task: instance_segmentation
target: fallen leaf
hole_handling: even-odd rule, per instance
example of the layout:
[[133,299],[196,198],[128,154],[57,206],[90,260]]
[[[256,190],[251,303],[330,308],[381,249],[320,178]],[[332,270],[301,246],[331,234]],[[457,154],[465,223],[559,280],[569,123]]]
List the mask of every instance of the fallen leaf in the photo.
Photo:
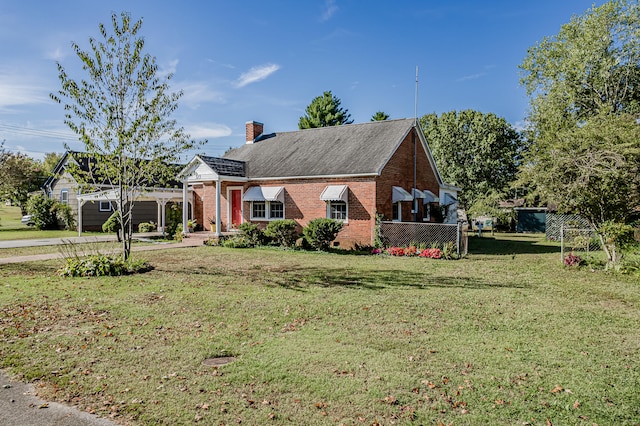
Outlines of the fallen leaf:
[[557,385],[549,392],[553,393],[557,393],[562,391],[564,389],[559,385]]

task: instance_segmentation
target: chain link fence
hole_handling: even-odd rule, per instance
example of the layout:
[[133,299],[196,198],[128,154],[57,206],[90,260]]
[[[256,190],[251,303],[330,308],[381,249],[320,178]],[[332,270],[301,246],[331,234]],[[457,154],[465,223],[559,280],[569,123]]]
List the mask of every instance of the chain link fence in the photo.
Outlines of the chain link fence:
[[590,228],[588,221],[579,215],[573,214],[561,214],[548,212],[546,216],[546,239],[552,241],[561,241],[563,228],[588,229]]
[[467,227],[460,224],[442,224],[426,223],[404,222],[380,222],[380,232],[382,241],[386,247],[392,246],[403,247],[411,245],[418,245],[423,244],[427,246],[437,245],[441,248],[443,244],[454,243],[456,247],[456,251],[459,256],[465,256],[468,251],[468,234]]
[[587,253],[601,250],[600,242],[595,231],[590,228],[575,228],[562,226],[560,230],[561,254],[561,258],[564,259],[565,255],[571,252],[580,252]]

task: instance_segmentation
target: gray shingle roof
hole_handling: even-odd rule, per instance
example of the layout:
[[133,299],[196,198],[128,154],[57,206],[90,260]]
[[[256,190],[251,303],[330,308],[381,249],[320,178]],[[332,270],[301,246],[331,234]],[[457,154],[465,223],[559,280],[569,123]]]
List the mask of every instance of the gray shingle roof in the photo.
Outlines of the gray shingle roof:
[[213,157],[200,155],[199,158],[220,176],[246,177],[246,165],[244,161],[238,161],[227,158]]
[[264,135],[256,143],[244,145],[227,153],[223,158],[233,160],[247,162],[247,177],[252,178],[348,175],[378,174],[395,151],[414,124],[414,119],[399,119],[303,130]]

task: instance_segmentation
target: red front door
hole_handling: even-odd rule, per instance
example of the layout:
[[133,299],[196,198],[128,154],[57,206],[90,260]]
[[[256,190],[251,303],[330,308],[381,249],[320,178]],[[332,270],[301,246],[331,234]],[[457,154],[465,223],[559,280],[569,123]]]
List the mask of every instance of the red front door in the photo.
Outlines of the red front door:
[[237,227],[242,223],[242,190],[231,190],[231,220],[232,226]]

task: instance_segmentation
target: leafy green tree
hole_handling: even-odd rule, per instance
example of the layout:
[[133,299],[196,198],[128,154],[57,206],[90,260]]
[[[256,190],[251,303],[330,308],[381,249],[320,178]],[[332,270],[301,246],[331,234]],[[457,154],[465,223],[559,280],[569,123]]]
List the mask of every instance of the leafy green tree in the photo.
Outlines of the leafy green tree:
[[640,35],[637,30],[640,23],[640,7],[637,2],[623,1],[610,1],[600,6],[590,9],[581,16],[574,16],[569,23],[563,25],[556,36],[547,37],[531,48],[520,67],[522,71],[522,82],[531,100],[531,113],[529,119],[536,133],[555,130],[567,126],[572,126],[584,120],[602,113],[638,113],[640,109]]
[[109,185],[117,190],[116,209],[122,225],[122,253],[124,261],[129,258],[133,231],[132,212],[139,192],[159,181],[173,177],[176,171],[170,164],[178,161],[179,155],[195,145],[171,116],[176,109],[182,92],[170,92],[169,85],[172,75],[161,77],[154,57],[144,53],[144,38],[138,36],[143,20],[132,22],[129,14],[124,12],[119,15],[112,13],[113,34],[109,33],[103,24],[98,25],[101,39],[89,38],[90,50],[83,50],[76,42],[72,43],[73,49],[80,60],[87,79],[73,79],[59,62],[58,67],[61,90],[50,96],[59,103],[64,103],[66,114],[65,123],[81,138],[93,169],[89,177],[75,174],[80,183]]
[[26,209],[29,193],[39,191],[45,179],[43,174],[41,165],[35,160],[23,154],[10,152],[4,148],[4,143],[0,143],[0,199],[5,200],[10,200],[21,209],[23,216],[27,213]]
[[382,111],[378,111],[372,116],[370,121],[383,121],[388,120],[390,116]]
[[[557,203],[560,210],[582,214],[597,231],[611,264],[617,260],[613,228],[622,228],[635,218],[634,210],[638,203],[638,127],[635,119],[640,111],[640,33],[637,29],[640,25],[640,6],[636,1],[614,0],[588,10],[583,15],[573,17],[554,37],[547,37],[531,48],[520,67],[523,73],[522,82],[530,98],[529,134],[533,143],[524,163],[521,178],[522,183],[535,189],[543,199]],[[605,246],[607,241],[614,243],[610,250]]]
[[334,126],[353,123],[347,110],[341,107],[341,100],[332,94],[331,91],[325,91],[322,96],[319,96],[313,99],[306,109],[306,114],[299,119],[299,129],[304,129]]
[[52,175],[55,168],[60,161],[63,155],[59,153],[46,153],[44,159],[42,163],[42,167],[44,175],[48,177]]
[[491,113],[486,114],[471,109],[459,112],[453,111],[439,115],[429,114],[420,118],[420,123],[439,170],[444,180],[462,188],[458,199],[460,206],[467,209],[478,199],[493,191],[503,192],[515,179],[524,146],[521,136],[506,120]]
[[607,242],[612,231],[612,222],[621,226],[637,218],[635,210],[640,203],[638,188],[640,172],[640,127],[633,116],[625,115],[602,114],[585,121],[581,126],[568,127],[553,133],[543,133],[537,140],[532,150],[532,161],[526,163],[522,170],[522,179],[534,184],[541,197],[557,204],[559,210],[579,214],[589,221],[593,228],[597,231],[610,263],[614,263],[619,260],[615,255],[616,247]]

